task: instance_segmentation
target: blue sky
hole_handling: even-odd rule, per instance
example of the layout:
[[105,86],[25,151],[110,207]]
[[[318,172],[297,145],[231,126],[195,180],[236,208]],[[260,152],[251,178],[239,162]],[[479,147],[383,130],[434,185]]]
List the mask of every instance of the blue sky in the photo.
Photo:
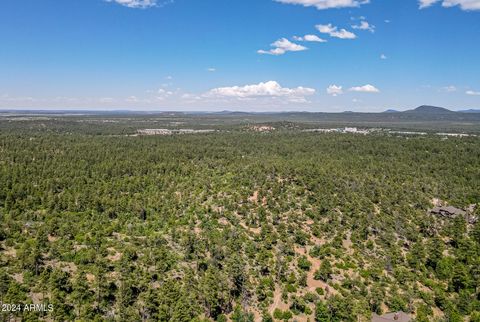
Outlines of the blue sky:
[[480,0],[159,0],[2,0],[0,7],[0,108],[64,109],[197,110],[283,111],[288,110],[337,112],[346,110],[361,111],[381,111],[391,108],[402,110],[425,104],[443,106],[453,109],[480,108]]

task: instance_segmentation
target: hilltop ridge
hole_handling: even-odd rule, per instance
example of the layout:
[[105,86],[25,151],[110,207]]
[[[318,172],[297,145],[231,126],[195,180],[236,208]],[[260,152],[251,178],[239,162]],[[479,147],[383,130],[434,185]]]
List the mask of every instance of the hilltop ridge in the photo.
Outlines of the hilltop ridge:
[[408,110],[403,113],[413,113],[432,114],[446,114],[457,113],[446,108],[434,106],[426,105],[422,105],[412,110]]

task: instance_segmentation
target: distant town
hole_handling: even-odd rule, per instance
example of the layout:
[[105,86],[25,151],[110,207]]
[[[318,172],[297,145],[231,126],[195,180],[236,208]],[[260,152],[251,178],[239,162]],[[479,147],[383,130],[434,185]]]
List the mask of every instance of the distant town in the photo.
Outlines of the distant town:
[[[307,129],[301,130],[302,132],[313,133],[322,133],[324,134],[329,133],[352,134],[366,135],[377,134],[385,134],[401,136],[425,136],[430,133],[417,131],[401,131],[384,128],[368,128],[346,127],[339,128],[323,128]],[[165,136],[177,134],[203,134],[216,132],[220,132],[220,130],[208,129],[202,129],[198,130],[194,129],[170,129],[160,128],[158,129],[139,129],[134,136],[142,135],[149,136],[156,135]],[[247,130],[263,133],[270,133],[278,130],[274,126],[264,125],[255,125],[247,128]],[[449,133],[439,132],[433,134],[438,136],[449,137],[477,137],[479,135],[463,133]]]

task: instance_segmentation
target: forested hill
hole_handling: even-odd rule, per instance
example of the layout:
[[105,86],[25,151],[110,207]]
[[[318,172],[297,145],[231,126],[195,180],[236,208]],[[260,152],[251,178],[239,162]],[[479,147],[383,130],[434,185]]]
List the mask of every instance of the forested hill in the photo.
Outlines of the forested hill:
[[448,114],[453,116],[455,114],[460,113],[462,112],[455,112],[445,108],[441,107],[432,106],[426,105],[422,105],[412,110],[408,110],[403,113],[407,113],[425,114],[434,115],[439,115]]
[[[87,117],[83,122],[51,119],[34,121],[24,120],[0,122],[0,301],[4,303],[52,303],[55,309],[45,313],[32,312],[1,313],[1,320],[55,321],[370,321],[373,313],[404,311],[417,321],[480,321],[480,224],[478,220],[480,197],[480,143],[478,137],[400,136],[323,133],[307,133],[291,130],[263,133],[252,131],[224,131],[211,133],[156,136],[130,136],[131,129],[146,128],[144,120],[131,120],[124,136],[116,123],[104,122],[91,123]],[[466,210],[466,215],[445,216],[431,213],[430,208],[449,205]]]

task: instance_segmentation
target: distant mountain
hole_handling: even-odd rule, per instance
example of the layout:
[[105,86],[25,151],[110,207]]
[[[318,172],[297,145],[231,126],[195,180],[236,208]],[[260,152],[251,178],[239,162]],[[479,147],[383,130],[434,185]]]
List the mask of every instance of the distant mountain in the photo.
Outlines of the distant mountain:
[[208,114],[225,115],[231,115],[233,116],[254,114],[256,113],[247,112],[235,111],[225,110],[221,110],[223,111],[215,112],[204,112]]
[[442,107],[431,106],[425,105],[423,105],[418,107],[415,109],[406,111],[403,113],[409,113],[428,114],[448,114],[457,113]]
[[383,112],[384,113],[401,113],[414,114],[412,113],[421,114],[439,114],[443,115],[447,114],[466,113],[480,113],[480,109],[469,109],[456,111],[452,111],[448,109],[441,107],[425,105],[423,105],[414,109],[401,112],[397,110],[392,109],[388,109]]

